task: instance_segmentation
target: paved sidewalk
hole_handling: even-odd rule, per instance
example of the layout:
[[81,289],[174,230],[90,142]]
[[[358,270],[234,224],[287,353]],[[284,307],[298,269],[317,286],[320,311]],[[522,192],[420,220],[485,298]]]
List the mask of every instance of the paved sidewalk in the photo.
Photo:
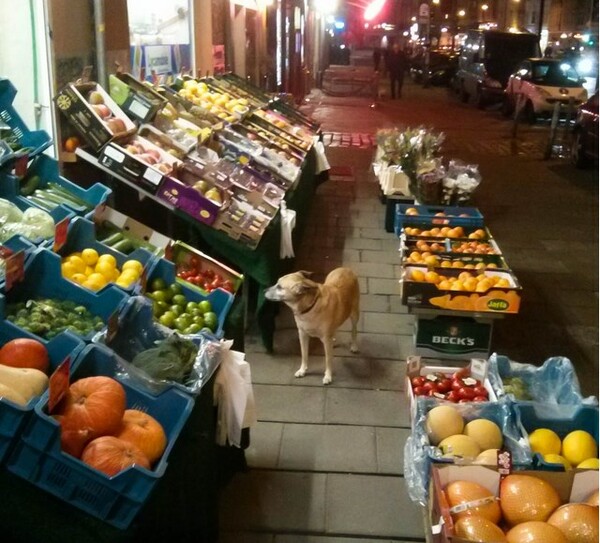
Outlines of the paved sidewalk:
[[[358,143],[328,147],[329,162],[354,175],[325,183],[318,189],[303,240],[297,251],[297,268],[315,271],[319,280],[339,264],[352,267],[360,279],[362,312],[359,324],[359,354],[349,353],[349,325],[338,334],[333,384],[322,386],[323,352],[318,340],[312,341],[309,374],[303,379],[293,378],[301,355],[291,312],[283,306],[278,317],[274,355],[266,354],[255,331],[249,332],[246,342],[247,359],[251,364],[259,421],[251,434],[251,446],[246,452],[250,471],[236,474],[223,493],[220,505],[221,543],[373,543],[377,541],[424,541],[421,510],[409,501],[403,477],[403,445],[411,429],[403,392],[404,360],[412,351],[413,318],[398,299],[398,241],[383,229],[384,210],[370,165],[374,149],[364,146],[359,138]],[[446,154],[479,163],[485,182],[477,202],[525,289],[522,315],[505,319],[494,333],[494,348],[520,361],[540,363],[549,355],[564,354],[576,362],[586,394],[597,394],[598,368],[597,172],[584,173],[572,183],[560,163],[541,163],[531,149],[541,148],[539,131],[530,130],[521,141],[507,149],[499,115],[458,106],[467,121],[458,123],[447,105],[452,103],[441,89],[424,89],[408,83],[400,101],[384,102],[372,109],[367,99],[326,97],[314,92],[306,107],[329,133],[374,134],[377,128],[402,124],[435,126],[447,133]]]

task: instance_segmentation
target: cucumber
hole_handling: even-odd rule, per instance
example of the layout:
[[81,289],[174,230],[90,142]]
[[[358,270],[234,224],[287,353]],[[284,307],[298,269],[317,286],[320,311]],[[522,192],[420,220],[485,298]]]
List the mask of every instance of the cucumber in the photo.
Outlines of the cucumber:
[[60,195],[69,201],[76,205],[86,208],[91,208],[90,203],[83,199],[77,196],[67,189],[61,186],[56,183],[49,183],[48,185],[55,194]]
[[107,238],[101,240],[101,243],[112,247],[113,246],[120,241],[121,241],[125,238],[121,232],[115,232],[107,237]]
[[54,203],[46,200],[35,195],[30,195],[25,198],[40,208],[49,213],[50,213],[58,206]]
[[122,253],[127,254],[131,253],[135,248],[130,239],[124,238],[110,247],[114,250]]

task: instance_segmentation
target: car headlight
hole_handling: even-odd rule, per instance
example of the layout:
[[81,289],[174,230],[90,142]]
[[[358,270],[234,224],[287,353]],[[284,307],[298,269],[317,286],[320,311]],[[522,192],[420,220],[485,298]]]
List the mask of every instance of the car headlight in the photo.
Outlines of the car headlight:
[[587,58],[583,58],[578,62],[577,67],[577,72],[581,75],[583,75],[590,74],[593,68],[593,63],[591,59]]

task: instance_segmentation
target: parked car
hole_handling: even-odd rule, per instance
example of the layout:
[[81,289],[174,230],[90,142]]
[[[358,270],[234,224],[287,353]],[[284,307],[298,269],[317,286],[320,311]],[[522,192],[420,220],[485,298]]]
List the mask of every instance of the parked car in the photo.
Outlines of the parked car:
[[573,164],[577,167],[583,167],[593,160],[598,162],[599,154],[599,129],[598,125],[599,121],[598,102],[599,99],[598,90],[592,97],[578,108],[573,134],[570,157]]
[[[458,65],[458,56],[450,52],[442,51],[431,51],[430,54],[428,70],[427,71],[430,85],[441,86],[449,85],[456,72]],[[410,73],[412,78],[415,82],[421,83],[425,81],[425,61],[423,56],[420,56],[411,63]]]
[[517,63],[527,58],[540,55],[539,38],[536,34],[521,32],[504,32],[488,30],[469,30],[460,52],[457,72],[453,82],[453,87],[465,103],[472,97],[479,108],[494,102],[501,102],[508,78]]
[[505,92],[503,109],[506,114],[514,111],[520,96],[524,101],[524,118],[530,122],[534,122],[540,116],[551,116],[557,102],[566,105],[572,101],[576,107],[587,100],[587,92],[583,85],[584,81],[571,64],[561,59],[539,58],[529,58],[519,63],[514,72],[510,75]]

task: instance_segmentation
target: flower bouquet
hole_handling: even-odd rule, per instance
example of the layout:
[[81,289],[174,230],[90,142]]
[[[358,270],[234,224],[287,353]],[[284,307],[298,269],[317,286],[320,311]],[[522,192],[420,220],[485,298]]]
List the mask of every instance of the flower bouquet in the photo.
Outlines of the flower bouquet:
[[446,205],[466,205],[471,201],[472,194],[479,185],[481,181],[481,176],[476,165],[468,165],[456,160],[452,160],[449,164],[447,173],[442,182],[442,203]]

